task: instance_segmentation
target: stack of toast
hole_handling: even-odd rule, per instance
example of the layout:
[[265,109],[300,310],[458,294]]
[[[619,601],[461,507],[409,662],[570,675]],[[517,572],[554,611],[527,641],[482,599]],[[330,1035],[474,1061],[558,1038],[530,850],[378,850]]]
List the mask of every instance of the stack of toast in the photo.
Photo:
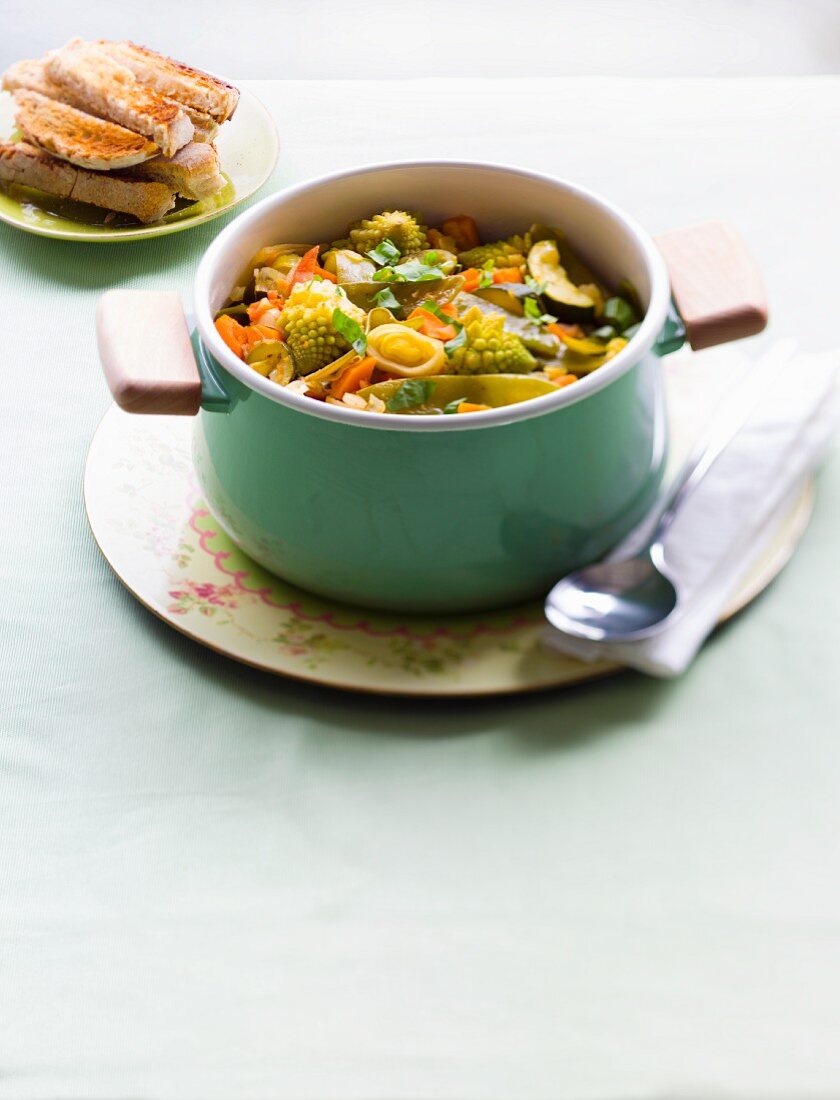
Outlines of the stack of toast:
[[134,43],[74,39],[62,48],[48,53],[43,59],[21,61],[11,66],[3,76],[2,87],[13,94],[16,104],[16,122],[23,141],[0,143],[0,182],[12,182],[58,196],[133,215],[144,223],[157,221],[175,206],[176,196],[198,201],[224,187],[214,140],[220,126],[234,114],[240,94],[234,86]]

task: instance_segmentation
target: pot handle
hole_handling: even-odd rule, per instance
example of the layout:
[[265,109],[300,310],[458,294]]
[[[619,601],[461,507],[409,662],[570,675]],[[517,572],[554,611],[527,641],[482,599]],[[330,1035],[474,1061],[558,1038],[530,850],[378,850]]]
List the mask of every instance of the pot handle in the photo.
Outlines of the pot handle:
[[96,327],[99,356],[108,385],[116,403],[127,412],[146,414],[197,415],[202,401],[202,384],[180,298],[177,292],[115,289],[107,292],[99,299],[96,312]]
[[767,326],[768,312],[764,286],[754,260],[741,236],[726,222],[712,221],[658,235],[655,240],[665,259],[671,281],[673,298],[684,323],[688,340],[694,351],[757,334]]

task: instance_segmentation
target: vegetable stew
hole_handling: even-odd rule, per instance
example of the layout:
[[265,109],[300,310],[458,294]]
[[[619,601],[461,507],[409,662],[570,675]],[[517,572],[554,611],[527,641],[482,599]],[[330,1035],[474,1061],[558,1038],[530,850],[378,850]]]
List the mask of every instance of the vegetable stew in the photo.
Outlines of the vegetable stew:
[[486,243],[473,219],[465,214],[449,218],[438,228],[427,228],[418,216],[392,209],[350,225],[346,238],[324,245],[296,243],[265,246],[255,255],[241,284],[235,287],[214,321],[224,343],[255,371],[293,392],[321,401],[370,412],[429,415],[470,414],[535,398],[574,383],[616,356],[638,328],[643,311],[633,287],[625,281],[612,293],[572,250],[561,230],[536,224],[522,234]]

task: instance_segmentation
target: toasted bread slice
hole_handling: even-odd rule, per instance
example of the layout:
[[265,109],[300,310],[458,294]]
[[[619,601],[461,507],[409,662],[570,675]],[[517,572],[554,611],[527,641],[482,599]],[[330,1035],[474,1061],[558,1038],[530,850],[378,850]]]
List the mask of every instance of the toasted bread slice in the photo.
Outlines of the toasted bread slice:
[[15,63],[3,74],[2,89],[12,92],[20,90],[34,91],[51,99],[64,103],[81,110],[85,110],[84,104],[49,76],[47,70],[47,58],[34,60],[25,60]]
[[192,139],[194,131],[193,124],[178,104],[139,83],[132,71],[94,46],[76,38],[62,48],[49,54],[46,61],[46,73],[49,78],[70,93],[74,100],[95,115],[121,125],[154,141],[164,155],[171,156]]
[[197,110],[185,104],[180,105],[192,123],[194,128],[193,142],[214,142],[221,124],[205,112]]
[[50,78],[46,70],[46,61],[42,59],[28,59],[17,62],[8,68],[3,75],[2,86],[4,90],[11,92],[19,90],[31,90],[52,99],[65,99],[63,89]]
[[12,143],[0,143],[0,181],[16,183],[66,199],[89,203],[99,207],[131,214],[144,223],[159,221],[174,205],[175,199],[173,190],[160,182],[128,179],[118,175],[104,174],[75,167],[66,162],[54,159],[39,149],[24,142]]
[[[47,58],[20,61],[12,65],[3,75],[2,84],[3,89],[12,92],[18,90],[30,90],[83,110],[86,109],[83,101],[72,94],[70,90],[54,81],[47,73]],[[194,131],[192,140],[198,142],[213,142],[218,133],[220,124],[208,114],[164,97],[166,101],[183,111],[193,125]],[[108,117],[88,106],[88,112],[103,117]]]
[[166,184],[183,197],[198,200],[214,194],[224,186],[225,180],[220,171],[217,151],[212,144],[192,142],[180,150],[171,158],[158,157],[126,170],[127,175],[136,178],[157,180]]
[[239,92],[236,87],[215,77],[128,41],[114,42],[101,41],[97,44],[117,61],[131,69],[140,82],[181,103],[208,114],[221,123],[233,115],[239,99]]
[[55,159],[25,142],[10,143],[2,142],[0,146],[0,181],[19,183],[62,198],[69,198],[72,192],[78,170],[67,162]]
[[20,90],[14,93],[17,106],[16,121],[26,140],[53,155],[76,165],[98,171],[124,168],[149,159],[159,153],[158,147],[146,138],[115,124],[95,117],[36,92]]

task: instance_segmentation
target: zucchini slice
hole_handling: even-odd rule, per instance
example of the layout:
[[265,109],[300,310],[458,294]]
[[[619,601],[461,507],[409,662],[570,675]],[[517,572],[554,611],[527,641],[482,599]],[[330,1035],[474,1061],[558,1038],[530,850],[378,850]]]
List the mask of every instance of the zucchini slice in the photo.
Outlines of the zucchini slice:
[[562,319],[573,320],[588,320],[594,315],[595,303],[591,297],[573,283],[561,263],[557,242],[547,239],[540,241],[533,245],[528,254],[527,265],[532,278],[544,287],[543,293],[548,303],[550,310]]

